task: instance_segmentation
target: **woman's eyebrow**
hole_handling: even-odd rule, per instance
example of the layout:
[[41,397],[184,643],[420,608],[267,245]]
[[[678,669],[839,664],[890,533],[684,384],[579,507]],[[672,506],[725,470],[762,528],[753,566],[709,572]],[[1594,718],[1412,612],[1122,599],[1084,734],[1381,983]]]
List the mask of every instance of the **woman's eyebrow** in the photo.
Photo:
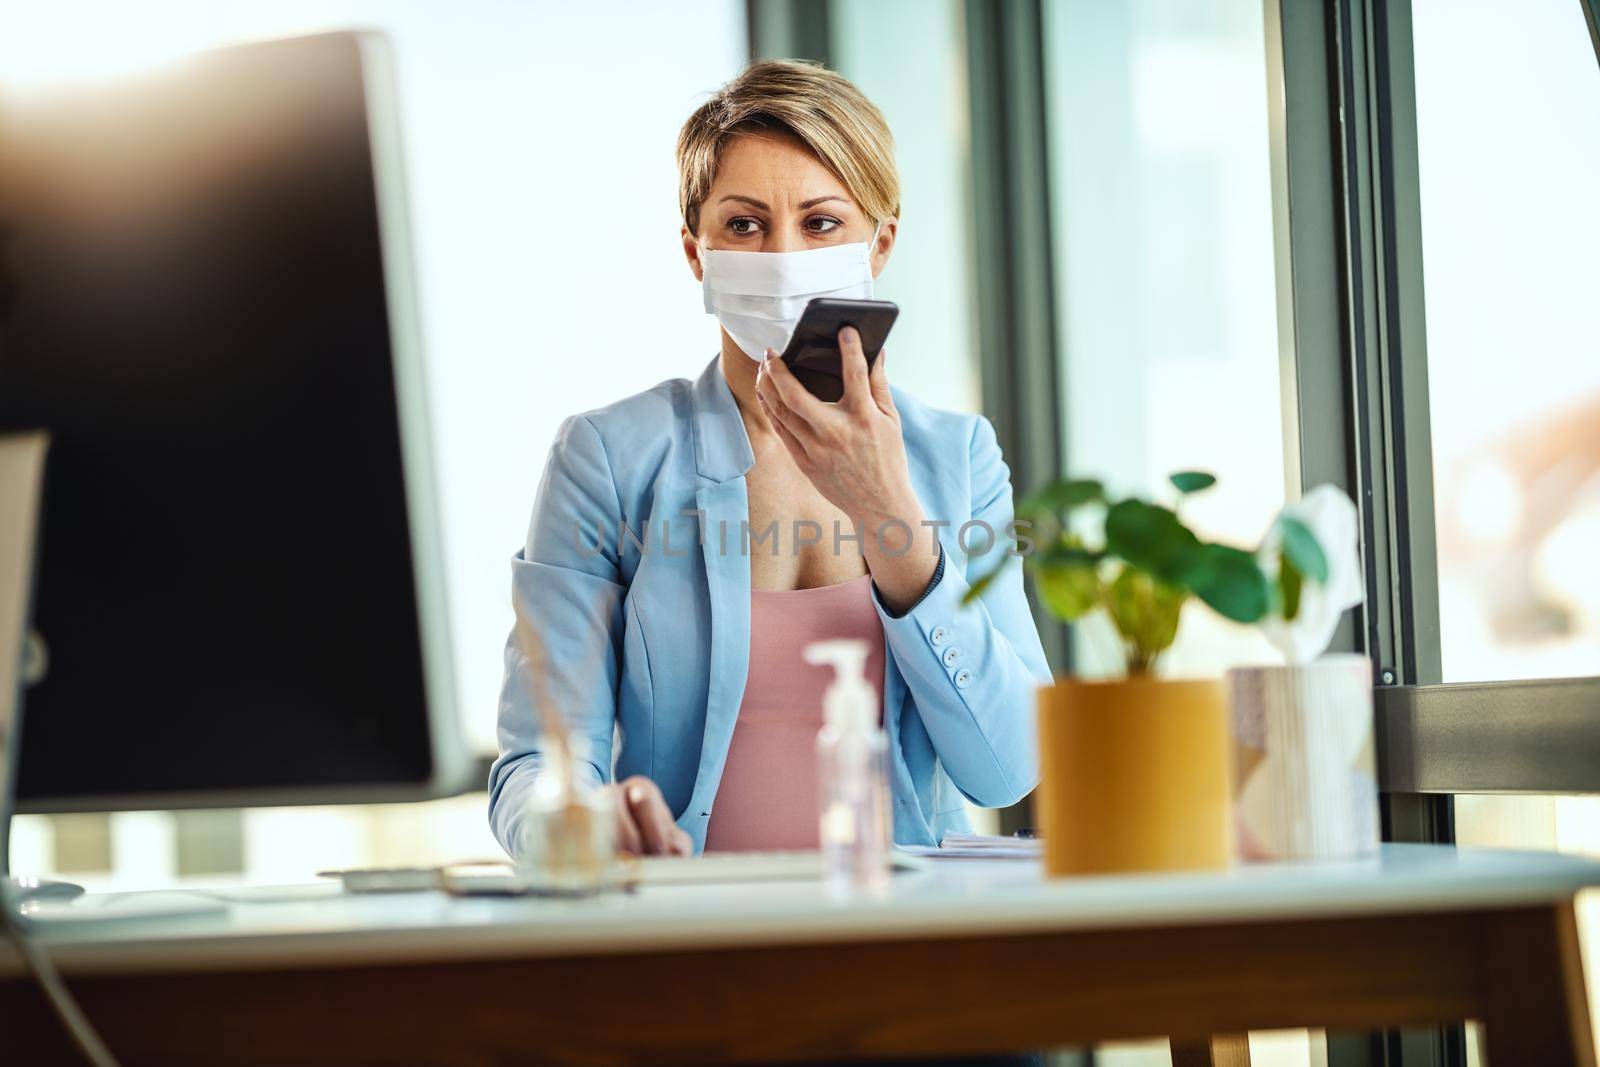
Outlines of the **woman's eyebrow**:
[[[734,201],[744,203],[763,211],[771,211],[770,206],[764,202],[754,198],[738,194],[727,194],[722,197],[719,202]],[[798,210],[806,210],[825,202],[836,201],[848,204],[847,198],[834,194],[830,194],[806,200],[798,205]]]

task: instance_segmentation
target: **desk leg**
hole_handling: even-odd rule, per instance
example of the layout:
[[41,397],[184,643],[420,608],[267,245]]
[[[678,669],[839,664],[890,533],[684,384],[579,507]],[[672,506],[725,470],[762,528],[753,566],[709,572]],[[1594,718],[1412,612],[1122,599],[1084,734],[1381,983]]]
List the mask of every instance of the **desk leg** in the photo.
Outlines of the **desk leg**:
[[1518,1067],[1523,1064],[1554,1065],[1558,1067],[1595,1067],[1594,1047],[1573,905],[1569,902],[1549,908],[1499,914],[1488,917],[1485,933],[1485,1031],[1490,1067]]
[[1172,1067],[1250,1067],[1250,1054],[1247,1034],[1212,1035],[1209,1039],[1197,1041],[1170,1040]]

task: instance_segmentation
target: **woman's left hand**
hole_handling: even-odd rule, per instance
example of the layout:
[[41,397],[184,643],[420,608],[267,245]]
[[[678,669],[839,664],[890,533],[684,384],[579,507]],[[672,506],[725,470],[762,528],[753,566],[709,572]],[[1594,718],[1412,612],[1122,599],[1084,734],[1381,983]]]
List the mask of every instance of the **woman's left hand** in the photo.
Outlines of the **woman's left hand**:
[[839,403],[827,403],[810,394],[772,349],[760,366],[756,386],[757,399],[794,461],[816,489],[855,523],[867,563],[881,596],[891,610],[902,611],[922,595],[937,566],[938,549],[910,482],[899,414],[891,396],[882,353],[869,373],[857,330],[846,326],[839,334],[844,391]]

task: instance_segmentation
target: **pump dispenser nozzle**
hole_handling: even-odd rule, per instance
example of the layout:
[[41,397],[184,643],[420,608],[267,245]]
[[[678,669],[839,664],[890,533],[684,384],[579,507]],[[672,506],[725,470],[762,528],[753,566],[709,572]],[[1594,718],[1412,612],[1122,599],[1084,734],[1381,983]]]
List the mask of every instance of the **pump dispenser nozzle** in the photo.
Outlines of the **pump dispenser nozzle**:
[[854,639],[835,639],[809,643],[804,650],[804,658],[809,664],[832,666],[836,677],[823,696],[824,721],[842,731],[870,728],[876,725],[877,693],[866,676],[866,666],[870,649],[865,641]]

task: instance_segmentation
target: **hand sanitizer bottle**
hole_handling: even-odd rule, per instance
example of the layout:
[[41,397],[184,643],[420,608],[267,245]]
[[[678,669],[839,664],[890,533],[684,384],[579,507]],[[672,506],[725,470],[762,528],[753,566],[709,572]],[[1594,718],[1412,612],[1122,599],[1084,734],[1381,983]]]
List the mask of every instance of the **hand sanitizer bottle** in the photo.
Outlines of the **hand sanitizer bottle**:
[[824,875],[828,890],[835,895],[883,891],[888,885],[891,840],[887,782],[887,739],[879,724],[881,699],[865,675],[869,646],[862,640],[841,639],[811,643],[803,651],[807,663],[832,666],[836,677],[823,696],[824,725],[817,740],[820,813],[820,842]]

